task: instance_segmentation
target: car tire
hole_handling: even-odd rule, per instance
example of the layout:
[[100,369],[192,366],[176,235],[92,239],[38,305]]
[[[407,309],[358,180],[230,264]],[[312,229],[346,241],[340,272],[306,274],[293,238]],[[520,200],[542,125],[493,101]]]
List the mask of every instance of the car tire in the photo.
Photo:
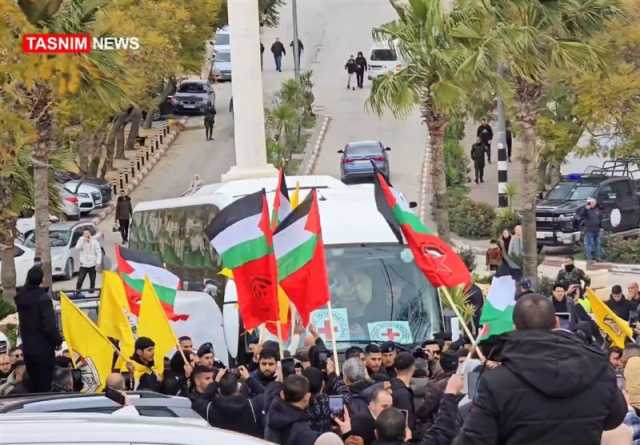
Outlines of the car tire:
[[74,263],[72,258],[68,258],[65,264],[64,275],[64,280],[70,280],[73,278],[74,272]]

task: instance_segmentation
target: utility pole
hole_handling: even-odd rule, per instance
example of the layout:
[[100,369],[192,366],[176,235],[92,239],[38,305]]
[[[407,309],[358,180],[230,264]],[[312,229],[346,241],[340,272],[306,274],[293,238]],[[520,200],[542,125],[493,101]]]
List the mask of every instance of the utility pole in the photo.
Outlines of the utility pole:
[[292,11],[293,33],[293,44],[294,70],[295,78],[297,81],[300,77],[300,53],[298,33],[297,5],[297,0],[292,0]]
[[[498,92],[497,99],[497,136],[498,141],[497,145],[498,151],[498,161],[497,165],[498,171],[498,208],[506,208],[509,206],[507,193],[508,173],[507,145],[506,142],[506,118],[503,99],[501,95]],[[503,64],[499,64],[498,69],[498,76],[503,77],[505,73],[505,67]]]

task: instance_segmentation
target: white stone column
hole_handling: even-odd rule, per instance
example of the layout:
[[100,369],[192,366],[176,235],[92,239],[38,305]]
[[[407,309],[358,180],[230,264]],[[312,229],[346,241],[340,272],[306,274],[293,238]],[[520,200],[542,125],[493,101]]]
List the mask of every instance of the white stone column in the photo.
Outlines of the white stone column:
[[226,173],[222,175],[222,181],[277,175],[277,172],[273,166],[267,163],[262,79],[260,55],[259,14],[257,0],[228,0],[227,4],[230,35],[232,74],[232,90],[234,117],[234,135],[236,164]]

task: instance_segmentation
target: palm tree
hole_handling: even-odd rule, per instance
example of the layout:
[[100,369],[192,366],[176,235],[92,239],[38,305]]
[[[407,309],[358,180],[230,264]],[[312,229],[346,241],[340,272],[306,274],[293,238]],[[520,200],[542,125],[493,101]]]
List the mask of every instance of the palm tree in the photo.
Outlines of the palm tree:
[[[451,38],[450,32],[455,24],[455,17],[445,12],[440,1],[426,0],[414,0],[410,1],[390,0],[398,16],[396,20],[374,29],[374,38],[395,43],[405,63],[405,67],[394,73],[389,73],[375,79],[367,105],[379,115],[387,108],[397,117],[405,117],[415,106],[419,107],[422,121],[428,127],[429,135],[423,158],[430,163],[431,186],[433,194],[432,213],[440,236],[450,242],[450,236],[444,154],[444,138],[447,127],[454,116],[459,115],[466,96],[458,69],[464,58],[464,49]],[[421,196],[421,209],[426,207],[427,196]]]
[[494,87],[500,89],[507,88],[512,95],[516,119],[522,135],[523,147],[516,157],[522,166],[521,206],[520,211],[523,227],[524,259],[524,274],[536,283],[537,275],[536,205],[537,195],[537,176],[540,146],[536,126],[545,106],[544,100],[545,90],[553,70],[559,69],[569,72],[582,72],[595,69],[603,69],[597,50],[588,43],[588,38],[595,33],[604,29],[608,20],[619,13],[619,0],[594,0],[577,2],[573,0],[544,1],[540,0],[467,0],[466,4],[475,12],[466,14],[467,21],[454,31],[457,38],[467,39],[465,46],[474,53],[463,65],[463,70],[480,65],[497,67],[500,62],[506,67],[505,82],[494,78]]
[[[48,189],[49,171],[49,158],[56,149],[54,114],[54,107],[57,99],[84,89],[95,91],[107,106],[116,108],[126,106],[122,91],[113,80],[121,73],[121,67],[109,52],[92,52],[87,54],[63,55],[41,59],[41,70],[49,76],[40,78],[34,84],[24,86],[24,93],[27,98],[32,122],[37,134],[37,140],[33,145],[32,160],[34,169],[36,236],[36,255],[41,258],[45,275],[45,284],[51,284],[51,262],[48,229],[50,209],[48,193],[39,192]],[[107,0],[99,0],[87,2],[80,0],[69,0],[65,2],[58,0],[41,1],[27,0],[20,0],[18,5],[27,19],[35,28],[46,29],[50,32],[75,34],[88,32],[96,17],[97,12],[107,4]],[[53,89],[52,85],[57,85],[57,91]]]

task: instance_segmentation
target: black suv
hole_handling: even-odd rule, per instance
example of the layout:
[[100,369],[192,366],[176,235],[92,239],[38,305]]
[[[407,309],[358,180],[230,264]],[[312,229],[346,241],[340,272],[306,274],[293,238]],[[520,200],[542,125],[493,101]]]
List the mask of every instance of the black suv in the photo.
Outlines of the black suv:
[[536,223],[538,246],[573,245],[581,240],[583,222],[576,216],[577,210],[584,206],[588,197],[596,199],[603,215],[602,228],[607,232],[622,232],[640,227],[640,197],[638,185],[640,158],[624,158],[604,162],[602,167],[593,169],[583,174],[572,174],[563,177],[542,200],[538,202],[536,209]]

